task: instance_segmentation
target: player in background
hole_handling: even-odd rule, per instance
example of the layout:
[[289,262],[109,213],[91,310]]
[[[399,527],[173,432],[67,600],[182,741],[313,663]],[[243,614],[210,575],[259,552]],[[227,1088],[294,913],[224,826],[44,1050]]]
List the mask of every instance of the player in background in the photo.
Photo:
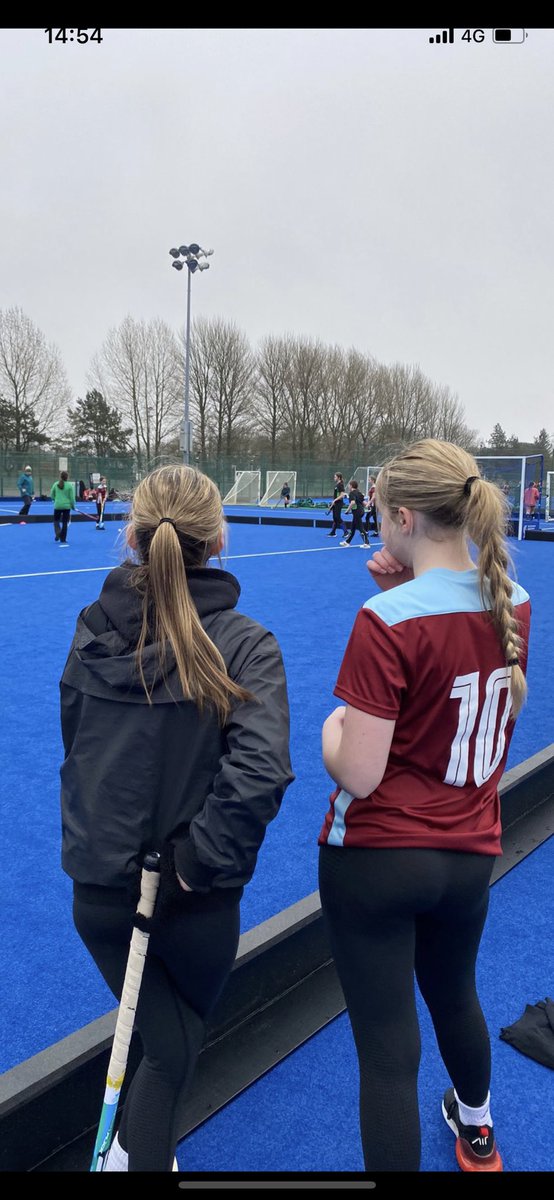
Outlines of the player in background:
[[349,504],[346,510],[345,515],[352,513],[352,523],[340,545],[345,546],[351,544],[354,534],[357,530],[362,538],[363,545],[369,545],[369,539],[363,527],[363,518],[365,510],[365,504],[363,495],[356,480],[349,481]]
[[[420,1125],[417,1084],[421,1048],[413,975],[431,1015],[442,1059],[452,1082],[443,1097],[442,1112],[456,1139],[456,1158],[463,1172],[502,1171],[490,1108],[491,1043],[475,985],[476,960],[488,907],[490,878],[496,855],[501,854],[501,812],[498,791],[516,718],[525,700],[530,604],[527,593],[509,578],[505,536],[507,503],[499,487],[481,478],[474,457],[452,444],[428,438],[405,449],[380,470],[375,490],[384,546],[367,562],[373,581],[383,589],[358,611],[334,690],[343,703],[325,721],[322,734],[323,762],[336,785],[320,835],[319,888],[324,916],[355,1039],[360,1071],[360,1124],[366,1171],[419,1171]],[[470,543],[477,549],[477,565],[470,558]]]
[[525,515],[533,517],[535,514],[536,506],[540,498],[540,492],[537,483],[534,481],[529,483],[524,492],[524,503]]
[[54,508],[53,519],[55,535],[55,541],[62,547],[67,547],[67,531],[71,512],[76,509],[74,484],[68,481],[68,472],[64,470],[60,474],[59,480],[53,484],[50,493]]
[[96,488],[96,507],[98,519],[96,525],[96,529],[104,530],[104,511],[107,494],[107,485],[105,477],[101,476],[98,484]]
[[364,527],[368,534],[372,523],[374,527],[373,537],[379,537],[379,530],[375,500],[375,494],[376,476],[370,476],[368,494],[366,506],[366,513],[364,521]]
[[22,507],[19,511],[20,516],[27,516],[29,512],[34,496],[34,483],[32,475],[32,469],[30,465],[26,465],[24,469],[19,476],[17,482],[17,486],[19,490],[22,503]]
[[336,536],[336,530],[340,527],[345,535],[347,531],[343,517],[343,501],[347,498],[346,487],[343,476],[340,472],[335,472],[334,476],[333,499],[331,504],[327,511],[327,515],[332,511],[332,525],[331,530],[327,536],[332,537]]
[[285,509],[289,507],[290,503],[290,497],[291,495],[289,483],[285,482],[281,490],[280,497],[284,504]]

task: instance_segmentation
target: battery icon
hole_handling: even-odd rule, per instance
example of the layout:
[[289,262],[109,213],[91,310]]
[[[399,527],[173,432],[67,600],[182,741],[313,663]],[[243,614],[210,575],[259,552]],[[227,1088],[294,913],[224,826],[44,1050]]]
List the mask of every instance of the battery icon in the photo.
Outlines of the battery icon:
[[527,35],[525,29],[508,29],[501,28],[493,30],[493,41],[500,43],[508,43],[512,44],[521,43],[525,41]]

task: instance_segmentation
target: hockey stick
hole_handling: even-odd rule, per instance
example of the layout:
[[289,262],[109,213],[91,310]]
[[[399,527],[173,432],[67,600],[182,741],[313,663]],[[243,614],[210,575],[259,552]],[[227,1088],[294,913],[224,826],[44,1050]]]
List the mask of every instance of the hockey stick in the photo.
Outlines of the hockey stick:
[[159,883],[160,855],[154,851],[145,856],[141,877],[141,892],[136,913],[140,923],[134,925],[120,1003],[117,1018],[111,1055],[108,1067],[104,1097],[90,1171],[95,1172],[102,1171],[105,1158],[111,1145],[118,1104],[127,1066],[129,1048],[131,1040],[150,933],[138,926],[149,922],[154,910]]
[[82,510],[75,508],[75,512],[87,518],[96,522],[98,519],[97,513],[96,515],[87,513]]
[[96,528],[99,529],[105,529],[103,519],[106,500],[106,493],[102,499],[101,504],[100,513],[98,517]]

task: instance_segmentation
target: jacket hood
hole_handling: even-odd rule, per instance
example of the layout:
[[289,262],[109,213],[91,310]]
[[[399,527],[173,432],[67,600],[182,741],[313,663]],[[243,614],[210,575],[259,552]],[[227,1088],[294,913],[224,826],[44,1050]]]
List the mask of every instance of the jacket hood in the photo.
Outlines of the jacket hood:
[[[106,579],[97,602],[82,612],[78,619],[73,646],[79,666],[79,686],[86,692],[105,696],[109,688],[124,693],[126,698],[146,698],[142,680],[137,670],[135,650],[142,626],[142,597],[132,583],[132,563],[111,570]],[[212,618],[222,611],[235,608],[240,595],[240,586],[233,574],[217,568],[189,568],[186,574],[192,599],[200,618],[208,633]],[[142,666],[147,687],[158,691],[160,700],[182,700],[182,693],[171,648],[167,647],[166,672],[170,695],[159,669],[159,644],[148,641],[143,652]],[[73,682],[66,675],[66,682]]]

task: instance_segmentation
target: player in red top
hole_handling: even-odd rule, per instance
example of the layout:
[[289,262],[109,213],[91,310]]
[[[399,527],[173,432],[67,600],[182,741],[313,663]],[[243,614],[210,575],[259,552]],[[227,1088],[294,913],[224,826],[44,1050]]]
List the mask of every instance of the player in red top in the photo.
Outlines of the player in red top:
[[104,523],[103,519],[107,493],[107,485],[105,477],[101,476],[98,484],[96,488],[96,501],[97,515],[98,519],[96,525],[96,529],[104,530]]
[[379,537],[379,530],[375,500],[376,480],[376,476],[369,476],[369,482],[366,510],[366,514],[364,522],[366,532],[369,533],[370,525],[373,524],[374,530],[372,536]]
[[535,512],[536,506],[540,498],[540,492],[537,483],[534,481],[529,483],[524,492],[524,497],[525,515],[534,516]]
[[[365,1166],[367,1171],[419,1171],[420,1131],[417,1091],[420,1045],[413,972],[433,1020],[439,1048],[453,1085],[444,1096],[442,1113],[456,1136],[457,1162],[464,1171],[502,1171],[490,1114],[490,1042],[475,986],[475,964],[487,910],[491,874],[496,855],[502,853],[498,789],[516,716],[524,701],[530,606],[528,594],[509,578],[505,537],[507,503],[498,486],[481,478],[475,459],[454,444],[428,439],[410,446],[381,469],[375,488],[384,546],[367,564],[382,592],[368,601],[357,615],[334,692],[346,703],[330,714],[323,726],[323,762],[337,785],[320,836],[319,886],[323,911],[353,1030],[360,1066],[360,1117]],[[476,566],[468,553],[470,540],[478,550]]]

